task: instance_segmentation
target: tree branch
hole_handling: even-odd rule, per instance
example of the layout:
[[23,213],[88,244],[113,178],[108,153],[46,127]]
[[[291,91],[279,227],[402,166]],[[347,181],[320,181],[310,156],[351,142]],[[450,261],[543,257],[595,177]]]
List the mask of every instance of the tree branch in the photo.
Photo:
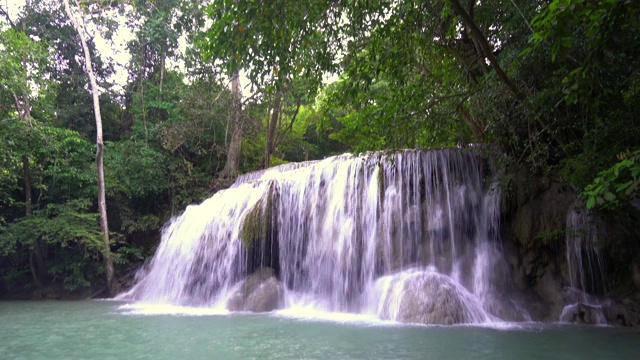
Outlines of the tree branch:
[[2,15],[9,24],[11,28],[15,28],[16,26],[14,22],[13,22],[9,16],[9,15],[1,6],[0,8],[0,15]]
[[298,114],[301,107],[301,103],[300,99],[297,99],[296,104],[296,108],[293,115],[292,116],[290,121],[284,129],[280,129],[280,132],[276,140],[276,142],[274,148],[278,146],[282,141],[287,132],[291,130],[293,125],[296,120]]
[[515,0],[511,0],[512,5],[516,8],[517,11],[520,15],[531,32],[532,34],[536,32],[535,31],[531,25],[529,19],[528,21],[524,14],[514,1]]
[[459,14],[465,25],[471,32],[474,39],[477,40],[484,55],[489,61],[491,66],[496,72],[499,78],[516,97],[521,100],[525,98],[524,94],[516,87],[500,66],[493,52],[493,50],[482,32],[475,23],[472,17],[465,10],[461,5],[458,0],[451,0],[452,6],[455,12]]

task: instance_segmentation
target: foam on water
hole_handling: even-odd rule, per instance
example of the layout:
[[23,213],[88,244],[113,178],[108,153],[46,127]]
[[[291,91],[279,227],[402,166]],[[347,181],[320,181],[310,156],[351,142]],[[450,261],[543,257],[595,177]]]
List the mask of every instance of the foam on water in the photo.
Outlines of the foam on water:
[[122,314],[129,315],[175,315],[198,316],[227,315],[230,313],[226,308],[222,307],[213,308],[180,306],[168,304],[163,304],[155,303],[157,304],[134,303],[132,304],[125,304],[118,307],[118,311]]
[[384,325],[397,324],[397,322],[387,321],[381,320],[375,316],[368,314],[363,314],[343,312],[334,312],[318,310],[318,309],[312,306],[294,306],[281,310],[275,311],[274,315],[302,320],[321,321],[325,321],[341,323],[361,324],[372,325]]

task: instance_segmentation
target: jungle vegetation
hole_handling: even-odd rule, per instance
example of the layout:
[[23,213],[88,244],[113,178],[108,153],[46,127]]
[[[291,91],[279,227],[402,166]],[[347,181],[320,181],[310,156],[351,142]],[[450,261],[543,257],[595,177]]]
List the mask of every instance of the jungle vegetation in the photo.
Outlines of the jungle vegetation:
[[[287,162],[318,159],[338,153],[483,144],[511,174],[552,178],[582,193],[587,206],[598,211],[622,212],[637,208],[640,177],[640,2],[633,0],[303,0],[77,0],[69,3],[81,26],[74,25],[60,0],[27,0],[18,6],[0,3],[0,297],[30,297],[52,287],[71,293],[83,290],[105,291],[105,255],[112,258],[116,278],[126,279],[157,246],[162,224],[190,204],[200,202],[242,173]],[[103,147],[107,233],[101,229],[96,153]],[[123,34],[128,34],[125,63],[107,56]],[[101,131],[96,127],[95,108],[101,108]],[[90,65],[98,90],[93,90],[87,73]]]

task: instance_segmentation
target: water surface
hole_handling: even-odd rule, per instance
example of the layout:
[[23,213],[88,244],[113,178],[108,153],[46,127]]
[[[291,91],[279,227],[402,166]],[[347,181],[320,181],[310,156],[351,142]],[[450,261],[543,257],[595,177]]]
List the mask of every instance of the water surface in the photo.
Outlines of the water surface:
[[489,327],[466,326],[444,327],[407,326],[339,314],[315,315],[305,317],[304,313],[287,312],[280,314],[261,315],[249,314],[227,314],[191,309],[159,309],[127,306],[122,303],[107,301],[82,301],[78,302],[0,302],[0,358],[5,359],[637,359],[640,352],[640,332],[617,328],[533,324],[519,325],[499,324]]

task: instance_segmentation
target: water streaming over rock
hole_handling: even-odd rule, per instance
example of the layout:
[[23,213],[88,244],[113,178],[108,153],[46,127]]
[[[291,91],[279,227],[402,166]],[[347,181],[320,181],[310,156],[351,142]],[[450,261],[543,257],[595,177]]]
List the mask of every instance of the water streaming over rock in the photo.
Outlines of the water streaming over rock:
[[597,228],[591,212],[587,210],[582,201],[578,199],[572,205],[567,215],[565,240],[567,265],[570,285],[569,294],[569,303],[564,307],[560,316],[561,321],[586,323],[591,324],[607,324],[602,308],[603,300],[597,296],[606,294],[605,282],[605,263],[603,254],[597,243]]
[[604,257],[597,243],[597,231],[595,223],[590,212],[585,207],[581,200],[577,200],[571,207],[567,215],[566,228],[566,255],[569,271],[570,283],[571,287],[586,293],[597,294],[604,294],[606,291],[603,284],[605,284],[605,266]]
[[[163,231],[161,243],[153,259],[138,275],[138,283],[120,299],[194,306],[226,307],[230,297],[238,304],[238,289],[256,288],[241,281],[264,267],[274,269],[268,273],[270,285],[276,278],[285,289],[283,307],[307,306],[324,311],[362,313],[373,312],[380,318],[408,322],[437,323],[471,323],[493,321],[511,305],[503,299],[510,278],[498,243],[500,198],[499,188],[485,182],[486,174],[482,158],[471,152],[454,149],[428,151],[413,150],[386,155],[378,153],[355,156],[347,154],[319,161],[288,165],[241,176],[230,189],[218,192],[200,205],[191,206],[180,216],[170,221]],[[441,306],[443,300],[450,304],[446,311],[426,311],[430,308]],[[282,293],[276,286],[270,294]]]

